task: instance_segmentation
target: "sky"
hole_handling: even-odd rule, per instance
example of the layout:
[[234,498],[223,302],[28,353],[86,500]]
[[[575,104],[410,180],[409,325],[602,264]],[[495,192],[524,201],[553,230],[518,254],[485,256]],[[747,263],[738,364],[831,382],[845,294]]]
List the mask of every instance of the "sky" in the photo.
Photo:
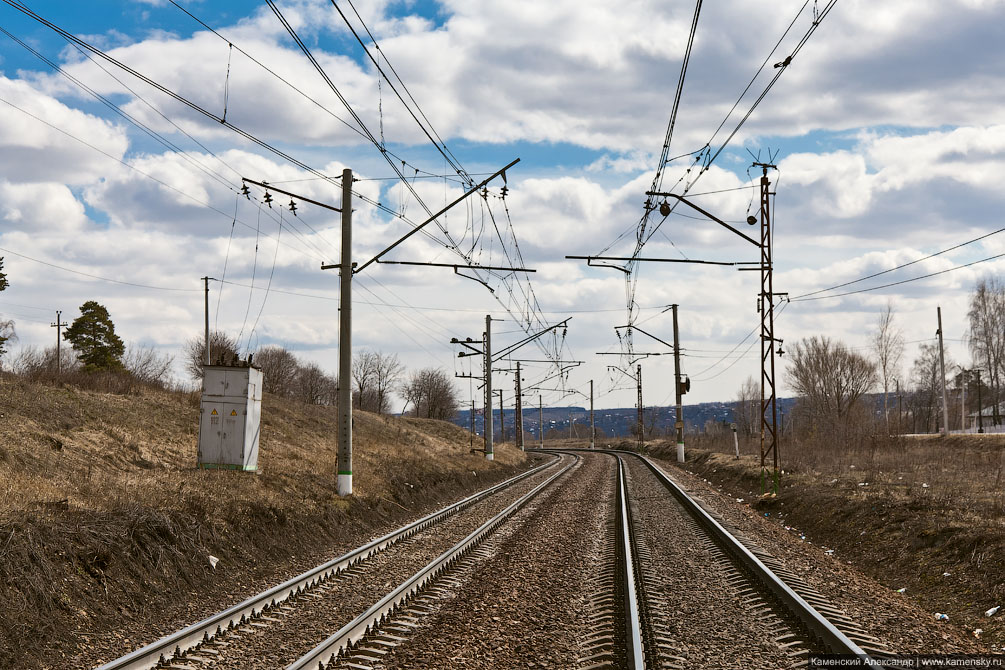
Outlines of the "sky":
[[[338,273],[320,268],[341,258],[340,214],[288,196],[240,187],[245,177],[339,208],[343,168],[353,170],[353,260],[361,265],[468,190],[519,157],[520,161],[382,258],[386,260],[533,269],[530,273],[372,263],[353,280],[353,349],[396,354],[409,371],[434,366],[462,376],[480,371],[449,339],[480,338],[490,314],[495,351],[570,319],[510,357],[524,359],[524,387],[543,387],[546,406],[583,405],[592,379],[598,408],[634,406],[635,390],[618,325],[635,324],[631,345],[642,360],[645,405],[673,404],[673,373],[671,304],[678,304],[682,372],[692,380],[685,403],[732,400],[745,379],[759,376],[757,274],[726,265],[639,262],[636,275],[564,258],[569,255],[630,256],[661,155],[694,14],[693,2],[383,0],[278,2],[279,10],[319,65],[317,71],[268,4],[212,0],[93,0],[87,3],[27,2],[30,10],[131,70],[85,51],[8,4],[0,4],[0,249],[10,288],[0,294],[0,319],[14,319],[18,338],[5,364],[23,347],[53,345],[56,310],[70,323],[88,299],[105,305],[125,343],[175,357],[176,381],[192,385],[182,366],[182,348],[203,331],[203,276],[210,276],[210,321],[250,352],[275,344],[335,372],[338,352]],[[701,6],[661,183],[748,235],[759,231],[744,221],[759,211],[757,162],[772,163],[774,288],[779,294],[775,328],[783,351],[805,337],[825,335],[866,356],[881,311],[890,304],[907,343],[898,377],[907,380],[920,344],[934,341],[941,306],[948,357],[969,366],[966,341],[968,297],[979,278],[1005,270],[1002,212],[1005,190],[1005,0],[804,1],[726,0]],[[694,211],[680,205],[667,217],[652,213],[640,257],[750,263],[759,259],[756,247]],[[501,370],[493,378],[512,404],[513,373]],[[789,395],[784,354],[779,359],[779,396]],[[924,260],[836,290],[818,292],[920,259]],[[559,377],[548,358],[560,355],[568,367]],[[465,403],[474,383],[457,378]]]

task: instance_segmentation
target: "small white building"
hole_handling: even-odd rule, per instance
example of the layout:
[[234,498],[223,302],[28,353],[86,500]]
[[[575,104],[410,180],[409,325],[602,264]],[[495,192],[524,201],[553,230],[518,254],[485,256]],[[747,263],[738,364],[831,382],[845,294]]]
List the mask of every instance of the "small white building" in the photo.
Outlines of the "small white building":
[[240,363],[234,366],[218,365],[204,365],[197,467],[207,469],[232,469],[256,471],[259,443],[263,375],[259,369]]

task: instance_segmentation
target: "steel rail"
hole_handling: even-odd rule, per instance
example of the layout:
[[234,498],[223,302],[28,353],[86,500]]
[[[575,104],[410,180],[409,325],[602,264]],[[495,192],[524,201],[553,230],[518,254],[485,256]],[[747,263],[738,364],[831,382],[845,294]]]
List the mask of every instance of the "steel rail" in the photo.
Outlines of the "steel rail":
[[265,609],[270,608],[369,558],[390,546],[427,528],[501,490],[554,465],[560,458],[553,460],[447,506],[323,564],[223,611],[101,666],[95,670],[146,670],[167,662],[176,655],[214,637],[229,628],[243,623],[247,618],[260,615]]
[[871,660],[868,654],[783,581],[742,543],[730,533],[648,458],[633,452],[624,452],[639,458],[682,505],[712,536],[726,552],[768,590],[786,610],[790,613],[831,653],[858,657],[864,660]]
[[637,589],[642,587],[637,582],[635,573],[634,540],[627,496],[627,479],[623,459],[618,455],[617,504],[618,554],[622,564],[623,571],[622,575],[624,592],[623,603],[624,611],[626,659],[628,669],[633,670],[646,670],[645,657],[643,649],[640,613],[638,604]]
[[401,584],[364,612],[287,668],[287,670],[314,670],[327,667],[331,661],[347,651],[351,651],[364,636],[372,632],[410,598],[418,593],[422,588],[474,548],[501,524],[559,477],[580,461],[580,456],[574,456],[575,460],[553,475],[489,520],[407,580]]
[[[641,460],[673,496],[733,559],[756,580],[831,653],[857,657],[867,662],[875,661],[867,653],[783,581],[742,543],[730,533],[648,458],[634,452],[619,450],[594,450],[565,448],[561,451],[587,451],[595,453],[623,454],[633,456]],[[527,451],[550,451],[536,449]]]

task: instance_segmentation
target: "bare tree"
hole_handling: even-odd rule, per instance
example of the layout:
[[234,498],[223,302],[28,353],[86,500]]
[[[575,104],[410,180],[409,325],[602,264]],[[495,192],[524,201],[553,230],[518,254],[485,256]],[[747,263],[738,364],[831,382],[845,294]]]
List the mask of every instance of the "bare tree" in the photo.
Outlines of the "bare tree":
[[[55,344],[45,348],[29,346],[21,348],[13,358],[11,362],[11,370],[18,375],[35,381],[52,380],[58,379],[57,351]],[[62,370],[67,373],[77,371],[80,367],[80,363],[71,347],[61,347],[60,353],[62,360]]]
[[373,388],[373,393],[375,397],[375,411],[383,414],[390,411],[390,398],[392,390],[399,385],[405,369],[399,360],[396,354],[384,354],[378,353],[374,371]]
[[315,362],[307,362],[298,367],[294,383],[294,397],[307,404],[322,405],[333,405],[336,392],[337,382],[331,377]]
[[[238,344],[231,336],[221,331],[210,331],[210,351],[213,365],[223,362],[228,363],[238,356]],[[187,341],[183,352],[186,370],[195,380],[201,380],[203,376],[203,365],[205,361],[205,344],[204,337],[198,336]]]
[[843,343],[835,342],[824,336],[815,336],[801,341],[793,346],[789,374],[789,383],[805,405],[809,420],[820,427],[833,429],[846,428],[849,416],[863,395],[876,384],[876,373],[874,364],[864,357],[849,350]]
[[411,405],[413,415],[419,417],[448,420],[456,415],[460,402],[452,380],[445,372],[436,368],[426,368],[421,370],[413,372],[401,388],[401,394],[406,402],[406,406]]
[[15,327],[15,322],[12,320],[0,320],[0,369],[2,369],[2,360],[7,352],[5,345],[9,342],[17,342],[17,337]]
[[743,382],[738,392],[734,413],[734,417],[740,434],[748,437],[756,434],[760,429],[760,416],[759,412],[760,400],[760,387],[757,380],[751,376]]
[[902,333],[894,324],[895,313],[891,302],[888,302],[885,309],[880,313],[876,331],[872,334],[870,344],[875,353],[883,389],[883,400],[884,418],[887,432],[890,433],[888,399],[890,381],[898,375],[904,348],[904,339]]
[[974,363],[986,372],[989,385],[992,389],[995,424],[1000,422],[998,406],[1001,401],[1001,387],[1002,379],[1005,374],[1005,284],[997,276],[987,276],[978,281],[970,298],[968,343]]
[[353,401],[356,408],[371,411],[375,411],[376,398],[374,392],[374,387],[378,357],[378,354],[372,351],[360,351],[353,356],[351,370],[353,386]]
[[283,347],[273,345],[264,347],[254,354],[253,360],[256,367],[260,368],[263,374],[263,388],[265,392],[287,397],[293,397],[297,375],[300,364],[296,356]]
[[373,351],[362,351],[353,356],[352,371],[354,387],[353,391],[354,403],[357,408],[378,413],[390,412],[390,392],[399,385],[404,369],[396,354],[385,354]]
[[152,346],[141,347],[129,346],[122,360],[125,369],[137,379],[145,383],[162,387],[167,387],[171,382],[170,370],[174,361],[173,357],[166,354],[160,356]]
[[[912,409],[915,416],[915,420],[920,422],[926,431],[937,432],[941,415],[941,401],[942,377],[938,343],[922,343],[919,349],[919,356],[915,359],[912,374],[915,391],[912,400]],[[950,368],[953,364],[948,355],[945,360],[945,366]]]

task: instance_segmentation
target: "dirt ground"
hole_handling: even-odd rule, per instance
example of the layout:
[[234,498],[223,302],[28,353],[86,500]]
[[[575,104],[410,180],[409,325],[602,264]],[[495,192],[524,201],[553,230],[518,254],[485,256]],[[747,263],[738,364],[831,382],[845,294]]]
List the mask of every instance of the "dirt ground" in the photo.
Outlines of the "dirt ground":
[[[893,591],[900,591],[927,612],[947,614],[947,625],[992,652],[1005,652],[1005,512],[994,464],[1000,462],[1004,441],[929,438],[924,440],[881,445],[871,450],[846,453],[839,458],[807,464],[810,459],[784,456],[781,488],[776,497],[762,497],[759,458],[745,454],[738,460],[731,454],[688,447],[686,468],[761,513],[767,513],[791,533],[833,550],[834,554]],[[674,444],[655,447],[652,454],[674,461]],[[989,618],[985,612],[999,605],[1004,607]]]
[[[234,603],[458,497],[504,478],[528,466],[526,455],[507,445],[498,446],[494,463],[468,451],[468,433],[446,422],[383,417],[358,411],[354,416],[354,495],[344,499],[334,495],[336,428],[334,408],[312,406],[265,396],[258,473],[195,469],[199,394],[147,390],[131,395],[98,393],[70,387],[52,388],[0,375],[0,599],[0,668],[85,668],[93,647],[121,640],[122,653]],[[208,557],[220,559],[213,568]]]

